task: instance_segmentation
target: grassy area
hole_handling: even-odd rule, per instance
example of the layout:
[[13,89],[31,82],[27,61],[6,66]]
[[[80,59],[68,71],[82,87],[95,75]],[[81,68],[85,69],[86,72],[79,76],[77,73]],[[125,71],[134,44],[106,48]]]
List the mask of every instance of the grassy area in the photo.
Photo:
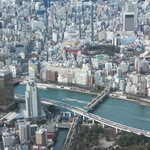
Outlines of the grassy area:
[[114,56],[115,53],[119,53],[120,52],[120,48],[112,45],[98,45],[96,46],[89,46],[85,48],[84,53],[87,55],[93,55],[102,54],[106,54],[110,56]]

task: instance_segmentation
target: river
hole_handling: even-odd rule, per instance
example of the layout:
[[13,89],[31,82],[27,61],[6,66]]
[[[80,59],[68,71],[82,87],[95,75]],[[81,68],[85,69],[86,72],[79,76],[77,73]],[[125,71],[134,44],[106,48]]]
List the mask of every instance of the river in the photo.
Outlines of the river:
[[67,129],[63,129],[61,130],[60,131],[58,135],[57,140],[57,141],[54,147],[54,150],[61,150],[63,146],[63,142],[64,143],[66,136],[67,138],[68,130]]
[[[150,107],[144,106],[134,102],[122,100],[120,99],[110,98],[106,98],[105,101],[97,106],[93,112],[95,114],[113,121],[127,125],[133,127],[150,131]],[[82,108],[88,104],[82,102],[90,102],[94,97],[95,99],[96,95],[87,94],[83,93],[65,90],[57,89],[47,89],[45,90],[39,89],[39,93],[41,97],[46,98],[47,98],[63,102],[69,104],[74,105],[72,106],[77,106]],[[19,85],[14,88],[15,94],[25,94],[25,86],[23,85]],[[77,99],[81,101],[79,102],[64,101],[63,98]]]
[[[113,121],[129,126],[145,130],[150,131],[150,107],[144,106],[134,102],[122,100],[120,99],[110,98],[106,98],[105,101],[97,106],[92,113]],[[92,99],[96,97],[96,95],[94,95],[65,90],[57,89],[47,89],[45,90],[39,89],[39,93],[41,97],[46,98],[52,99],[54,100],[61,101],[65,103],[70,104],[74,106],[77,106],[82,108],[87,105],[87,101],[89,103]],[[59,145],[62,145],[62,142],[64,141],[64,137],[66,136],[66,132],[60,132],[59,136],[58,136],[58,141],[59,141],[55,147],[56,150],[59,149]],[[23,85],[19,85],[14,88],[15,94],[25,94],[25,86]],[[64,101],[63,98],[67,98],[81,100],[78,102]],[[63,140],[59,140],[60,137],[63,136]]]

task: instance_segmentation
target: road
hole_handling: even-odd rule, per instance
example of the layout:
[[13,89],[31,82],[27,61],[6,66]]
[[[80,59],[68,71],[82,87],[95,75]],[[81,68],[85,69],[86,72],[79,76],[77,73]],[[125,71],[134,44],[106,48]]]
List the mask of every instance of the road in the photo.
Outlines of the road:
[[[42,104],[47,105],[53,105],[64,108],[70,110],[75,113],[80,115],[84,117],[86,117],[92,120],[108,126],[116,129],[116,131],[121,130],[121,131],[132,132],[139,135],[143,134],[144,135],[147,137],[150,137],[150,131],[147,131],[135,128],[121,124],[117,123],[107,119],[101,117],[91,113],[89,113],[84,109],[74,106],[61,102],[57,101],[44,98],[42,98],[41,101]],[[23,98],[23,95],[20,95],[21,98]]]

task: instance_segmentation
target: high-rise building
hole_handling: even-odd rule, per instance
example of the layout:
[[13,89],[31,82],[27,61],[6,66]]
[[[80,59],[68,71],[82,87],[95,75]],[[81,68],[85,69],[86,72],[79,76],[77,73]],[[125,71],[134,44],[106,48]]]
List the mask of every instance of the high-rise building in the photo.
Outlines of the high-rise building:
[[123,30],[126,31],[135,31],[135,14],[131,12],[132,13],[128,12],[130,13],[124,13],[124,15],[123,22],[124,20],[123,25]]
[[126,3],[125,6],[125,12],[134,12],[136,15],[137,11],[137,4],[134,2],[130,3]]
[[26,101],[26,114],[27,116],[25,117],[37,120],[40,115],[41,117],[41,101],[39,96],[37,87],[36,83],[32,80],[30,80],[27,82],[26,89],[25,97]]
[[135,3],[127,4],[129,3],[125,4],[125,10],[123,16],[123,30],[126,31],[136,31],[137,25],[137,4]]
[[36,145],[41,146],[46,146],[47,142],[47,134],[45,129],[40,129],[36,131]]
[[11,72],[8,70],[0,70],[0,98],[1,96],[0,101],[0,110],[6,111],[10,109],[13,105],[14,106],[15,103],[14,98],[14,93],[13,80]]
[[10,134],[9,132],[4,132],[3,134],[2,132],[2,137],[3,147],[6,148],[10,149],[14,147],[15,143],[15,136]]
[[28,143],[30,141],[31,133],[30,126],[30,122],[28,121],[21,121],[23,122],[18,122],[19,132],[19,139],[21,144],[26,143]]
[[32,124],[31,126],[30,124],[31,133],[31,137],[35,137],[35,134],[38,127],[37,124]]
[[90,6],[91,16],[91,41],[95,40],[94,39],[94,24],[93,15],[93,11],[94,7],[93,9],[93,4],[94,3],[90,2]]
[[29,73],[29,77],[31,80],[35,80],[36,78],[36,73],[35,66],[31,65],[30,65],[28,69]]

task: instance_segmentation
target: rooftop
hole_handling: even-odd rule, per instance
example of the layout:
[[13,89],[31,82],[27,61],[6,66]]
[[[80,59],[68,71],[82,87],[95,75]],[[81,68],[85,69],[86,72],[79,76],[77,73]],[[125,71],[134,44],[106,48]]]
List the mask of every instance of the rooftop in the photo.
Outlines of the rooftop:
[[2,69],[0,71],[0,76],[4,76],[11,73],[10,70]]

